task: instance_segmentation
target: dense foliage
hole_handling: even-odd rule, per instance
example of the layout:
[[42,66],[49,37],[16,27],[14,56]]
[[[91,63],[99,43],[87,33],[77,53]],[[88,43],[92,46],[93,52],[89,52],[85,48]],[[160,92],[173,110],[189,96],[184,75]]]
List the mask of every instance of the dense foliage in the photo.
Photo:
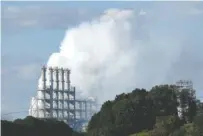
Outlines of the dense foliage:
[[[126,94],[124,93],[116,96],[115,100],[105,102],[102,106],[101,110],[93,116],[88,126],[87,131],[87,136],[130,136],[128,135],[137,136],[199,136],[203,136],[202,133],[203,120],[201,103],[194,98],[194,91],[188,90],[184,90],[179,92],[176,86],[170,85],[161,85],[153,87],[150,91],[143,89],[136,89],[131,92]],[[181,107],[182,110],[178,111],[177,107]],[[181,118],[177,115],[182,114]]]
[[58,121],[54,120],[43,120],[37,119],[29,116],[24,119],[18,119],[12,122],[3,120],[1,122],[1,135],[4,136],[59,136],[57,135],[64,136],[78,136],[83,135],[73,131],[68,125],[63,122]]
[[[107,101],[102,105],[101,110],[92,117],[89,123],[87,128],[87,132],[84,134],[74,132],[69,126],[62,122],[57,121],[53,120],[42,120],[36,119],[32,117],[28,117],[22,120],[18,119],[13,122],[1,121],[2,125],[2,136],[80,136],[84,135],[89,136],[203,136],[203,105],[200,101],[196,99],[194,94],[194,90],[184,90],[179,92],[176,86],[170,85],[161,85],[153,87],[150,91],[143,89],[135,89],[130,93],[117,95],[113,101]],[[182,108],[179,111],[177,107]],[[182,116],[178,117],[180,113]]]

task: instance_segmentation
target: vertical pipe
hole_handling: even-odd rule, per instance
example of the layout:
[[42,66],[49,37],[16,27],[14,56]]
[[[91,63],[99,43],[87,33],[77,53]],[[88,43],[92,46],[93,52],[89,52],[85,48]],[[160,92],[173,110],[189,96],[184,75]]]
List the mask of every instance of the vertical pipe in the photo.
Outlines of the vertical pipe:
[[51,113],[50,117],[53,118],[53,68],[51,67],[49,67],[50,81],[50,93],[49,91],[50,95],[50,115]]
[[75,87],[73,87],[73,92],[74,104],[74,120],[76,120],[76,105],[75,102],[76,104],[75,99]]
[[44,65],[42,68],[42,79],[43,85],[42,89],[46,89],[46,69],[47,69]]
[[[41,110],[44,116],[44,119],[46,117],[45,114],[45,109],[46,109],[45,104],[46,102],[45,101],[45,97],[46,93],[45,95],[46,83],[46,71],[47,69],[44,65],[42,68],[42,78],[43,86],[41,91],[42,91],[43,96],[43,100],[42,101],[44,106],[42,110],[41,108]],[[38,115],[39,117],[39,112]]]
[[56,103],[57,107],[57,118],[59,118],[59,91],[58,93],[59,89],[59,71],[58,67],[55,67],[55,75],[56,89],[56,99],[57,105]]
[[67,106],[68,106],[67,110],[68,114],[67,112],[68,116],[68,121],[70,118],[70,102],[69,91],[67,91],[68,100],[67,101]]
[[65,75],[66,84],[67,92],[68,100],[65,102],[67,102],[68,110],[67,108],[68,114],[68,119],[70,119],[70,70],[68,69],[64,69]]
[[62,90],[62,118],[64,118],[64,105],[65,101],[64,96],[64,71],[62,67],[60,70],[61,74],[61,78]]
[[68,102],[68,119],[70,119],[70,88],[68,84],[69,80],[69,71],[67,70],[66,78],[68,79],[66,79],[67,85],[67,89],[68,91],[67,90]]
[[63,70],[66,72],[66,87],[69,92],[70,90],[70,70],[68,69]]
[[[67,83],[68,95],[68,106],[69,112],[70,110],[70,71],[71,70],[67,69],[67,75],[66,76],[67,80],[66,78]],[[74,122],[75,120],[75,113],[76,115],[75,110],[75,99],[73,103],[74,105]],[[70,118],[70,112],[68,114],[68,118]]]
[[60,69],[61,75],[61,81],[62,87],[62,91],[64,91],[64,81],[65,83],[64,78],[64,69],[62,68]]
[[83,101],[80,101],[79,105],[79,109],[78,112],[79,110],[80,119],[82,119],[82,105]]
[[56,74],[55,75],[56,82],[55,80],[56,84],[56,89],[58,92],[59,88],[59,70],[57,66],[55,69]]
[[51,67],[49,67],[50,80],[50,86],[52,90],[53,88],[53,81],[54,83],[53,78],[53,68]]

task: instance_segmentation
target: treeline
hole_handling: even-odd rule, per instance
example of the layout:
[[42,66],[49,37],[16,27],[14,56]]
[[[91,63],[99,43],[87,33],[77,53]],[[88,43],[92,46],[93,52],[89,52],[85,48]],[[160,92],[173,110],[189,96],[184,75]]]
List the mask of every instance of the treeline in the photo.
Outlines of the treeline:
[[61,121],[51,120],[50,119],[44,120],[34,118],[34,117],[29,116],[24,119],[18,119],[12,122],[11,121],[1,120],[1,135],[4,136],[82,136],[84,135],[73,131],[68,125]]
[[[179,92],[176,86],[170,85],[162,85],[153,87],[150,91],[143,89],[135,89],[130,93],[117,95],[113,101],[107,101],[102,105],[101,110],[92,117],[87,127],[87,133],[77,133],[72,130],[68,125],[63,122],[58,121],[54,120],[42,120],[27,116],[24,120],[18,119],[12,122],[6,121],[1,121],[1,128],[2,136],[203,136],[203,104],[195,98],[194,90],[183,90]],[[180,117],[178,116],[183,115]]]
[[[188,90],[186,89],[180,92],[178,90],[176,86],[170,85],[161,85],[153,87],[150,91],[143,89],[136,89],[131,92],[126,94],[124,93],[116,96],[115,100],[105,102],[102,106],[101,110],[93,116],[88,125],[87,132],[87,136],[130,136],[128,135],[137,136],[203,136],[203,105],[200,101],[196,99],[194,94],[194,90]],[[183,116],[179,117],[179,114]]]

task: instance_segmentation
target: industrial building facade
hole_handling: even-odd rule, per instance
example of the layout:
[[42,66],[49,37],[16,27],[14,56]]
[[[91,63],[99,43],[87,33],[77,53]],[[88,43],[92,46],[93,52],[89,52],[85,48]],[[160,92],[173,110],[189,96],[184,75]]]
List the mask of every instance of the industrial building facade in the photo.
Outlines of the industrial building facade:
[[48,119],[46,118],[56,119],[60,121],[63,121],[68,124],[73,128],[78,127],[85,123],[87,123],[93,114],[97,111],[97,107],[96,100],[92,99],[90,99],[80,100],[76,99],[76,88],[70,85],[70,70],[56,67],[54,68],[50,67],[48,68],[44,66],[43,68],[42,66],[41,79],[41,87],[38,88],[37,92],[37,96],[32,98],[31,106],[30,107],[29,111],[29,115],[33,116],[37,118],[43,118]]

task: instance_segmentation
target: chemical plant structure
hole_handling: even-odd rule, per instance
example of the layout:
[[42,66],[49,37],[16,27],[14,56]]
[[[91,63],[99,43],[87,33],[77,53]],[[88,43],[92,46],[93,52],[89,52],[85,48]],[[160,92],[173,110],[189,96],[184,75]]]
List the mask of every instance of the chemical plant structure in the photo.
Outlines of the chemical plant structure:
[[[180,80],[176,82],[176,86],[179,93],[180,92],[184,90],[188,90],[190,95],[194,98],[196,98],[196,93],[194,89],[193,88],[193,82],[190,80]],[[187,111],[188,110],[188,106],[187,105],[184,109],[182,108],[180,107],[182,106],[178,106],[178,113],[179,117],[182,117],[182,114],[180,114],[184,111]],[[179,104],[180,102],[180,97],[178,100]]]
[[41,87],[38,87],[37,94],[37,96],[32,98],[31,103],[31,105],[29,111],[29,115],[37,118],[44,119],[55,119],[61,121],[63,121],[73,128],[73,129],[80,130],[86,125],[94,113],[96,113],[98,109],[97,107],[97,103],[95,99],[91,97],[86,99],[76,99],[76,88],[70,85],[70,69],[66,69],[55,67],[56,68],[51,67],[47,67],[43,66],[42,68],[41,75],[41,83],[42,83]]

